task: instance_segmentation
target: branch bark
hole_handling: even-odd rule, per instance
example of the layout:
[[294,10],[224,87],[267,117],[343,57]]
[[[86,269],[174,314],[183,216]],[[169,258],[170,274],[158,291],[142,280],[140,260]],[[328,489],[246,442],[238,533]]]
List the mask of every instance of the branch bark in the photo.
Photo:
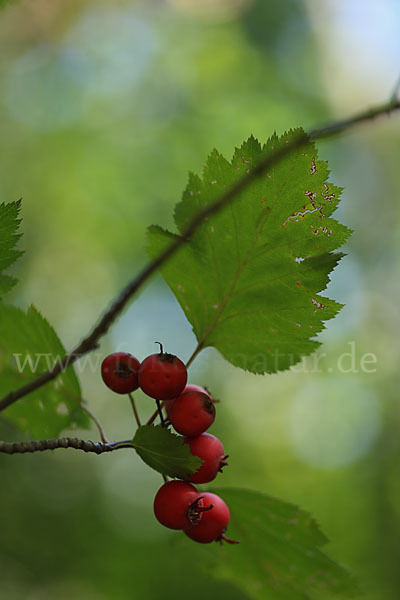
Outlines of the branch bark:
[[280,161],[292,151],[304,144],[309,137],[313,139],[323,139],[337,135],[353,127],[373,120],[383,115],[388,115],[400,109],[400,101],[396,96],[388,102],[356,114],[349,118],[331,123],[313,130],[308,134],[300,135],[280,150],[263,160],[212,204],[207,206],[197,213],[180,236],[154,260],[148,263],[114,300],[90,332],[75,348],[56,363],[53,368],[45,372],[35,379],[4,396],[0,401],[0,412],[21,398],[38,389],[55,378],[82,356],[98,347],[98,342],[108,331],[110,327],[136,293],[158,268],[162,266],[169,258],[175,254],[184,243],[188,241],[205,219],[219,212],[239,195],[247,186]]
[[54,438],[50,439],[24,442],[8,442],[0,441],[0,451],[7,454],[26,453],[31,453],[39,451],[52,450],[59,448],[70,448],[98,454],[109,452],[122,448],[132,447],[129,440],[118,442],[107,443],[87,441],[76,438],[64,437],[66,438]]

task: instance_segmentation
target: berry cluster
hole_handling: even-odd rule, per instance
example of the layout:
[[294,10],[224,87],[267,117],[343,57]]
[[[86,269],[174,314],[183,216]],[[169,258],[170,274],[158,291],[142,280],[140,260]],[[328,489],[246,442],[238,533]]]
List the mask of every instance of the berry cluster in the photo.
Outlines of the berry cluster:
[[187,381],[187,371],[183,362],[175,356],[164,352],[161,344],[160,353],[148,356],[141,364],[138,359],[128,353],[120,352],[113,353],[105,358],[101,366],[101,372],[104,383],[113,391],[120,394],[130,393],[140,388],[149,396],[157,400],[164,400],[176,398],[184,389]]
[[[158,522],[171,529],[181,529],[192,539],[201,543],[224,540],[232,543],[236,543],[225,537],[225,532],[230,519],[230,512],[224,501],[217,495],[210,493],[200,493],[193,484],[201,484],[211,482],[227,463],[223,446],[220,440],[205,431],[214,423],[216,413],[214,401],[210,394],[205,388],[187,383],[187,371],[183,362],[175,356],[164,352],[160,343],[160,352],[149,356],[141,363],[129,353],[113,353],[104,359],[101,369],[102,379],[110,389],[120,394],[131,393],[140,387],[144,393],[156,400],[163,425],[171,424],[176,432],[184,436],[184,443],[188,445],[192,454],[202,459],[202,464],[196,472],[189,477],[189,481],[166,481],[157,493],[154,502],[154,512]],[[168,421],[163,419],[162,409],[164,407]]]

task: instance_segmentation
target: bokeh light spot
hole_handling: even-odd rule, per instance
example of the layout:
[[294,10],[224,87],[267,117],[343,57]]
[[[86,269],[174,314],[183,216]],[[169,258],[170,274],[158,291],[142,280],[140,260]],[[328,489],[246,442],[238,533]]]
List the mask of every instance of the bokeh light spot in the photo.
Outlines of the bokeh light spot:
[[370,449],[381,428],[381,413],[378,399],[372,390],[347,376],[340,378],[326,378],[306,384],[294,398],[289,418],[289,433],[294,450],[298,457],[307,464],[325,469],[333,468],[349,464],[361,457]]

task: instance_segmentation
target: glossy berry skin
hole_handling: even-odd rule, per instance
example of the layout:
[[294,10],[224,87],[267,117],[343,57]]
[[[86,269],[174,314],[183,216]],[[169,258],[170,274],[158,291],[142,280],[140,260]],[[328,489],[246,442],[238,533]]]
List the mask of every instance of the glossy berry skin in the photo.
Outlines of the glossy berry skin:
[[203,513],[200,522],[185,529],[185,533],[193,540],[202,543],[209,543],[215,541],[222,541],[230,519],[230,512],[228,507],[224,501],[218,496],[212,493],[202,493],[204,508],[209,508],[212,504],[213,508]]
[[[187,385],[186,385],[182,393],[185,393],[189,391],[198,391],[203,393],[209,396],[209,397],[212,401],[212,398],[209,392],[204,388],[200,386],[193,384],[189,384]],[[168,419],[169,417],[169,413],[171,408],[174,401],[174,399],[172,399],[165,402],[164,405]]]
[[183,393],[174,400],[169,412],[169,418],[172,425],[177,432],[188,437],[195,437],[206,431],[212,424],[215,419],[215,406],[209,396],[201,392],[195,391],[190,391]]
[[174,398],[180,394],[185,387],[187,380],[187,371],[183,362],[178,358],[171,354],[161,352],[149,356],[141,363],[139,371],[139,385],[144,392],[149,396],[158,400],[168,400]]
[[198,436],[193,438],[185,438],[184,442],[189,445],[191,453],[204,461],[195,474],[190,475],[189,480],[193,483],[199,484],[211,482],[217,476],[218,472],[222,472],[222,468],[227,465],[225,452],[222,444],[218,438],[208,433],[203,433]]
[[139,388],[138,377],[138,371],[141,363],[135,357],[128,353],[121,352],[117,352],[107,356],[103,361],[101,367],[101,373],[104,383],[113,391],[120,394],[126,394],[134,391]]
[[200,498],[200,494],[193,485],[187,482],[174,480],[166,482],[158,491],[154,500],[154,513],[158,521],[166,527],[173,529],[184,529],[191,526],[199,521],[202,517],[201,509],[204,503]]

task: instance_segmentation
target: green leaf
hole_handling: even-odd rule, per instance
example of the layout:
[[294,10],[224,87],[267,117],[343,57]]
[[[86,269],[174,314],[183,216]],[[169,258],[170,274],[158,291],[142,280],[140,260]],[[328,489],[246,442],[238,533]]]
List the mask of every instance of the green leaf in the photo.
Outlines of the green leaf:
[[[294,151],[251,184],[222,211],[206,220],[193,236],[162,268],[162,274],[176,296],[190,323],[201,347],[214,346],[232,364],[255,373],[275,372],[288,368],[316,349],[319,344],[312,338],[324,328],[324,321],[333,318],[342,306],[336,302],[319,295],[329,281],[329,274],[344,254],[333,252],[345,242],[351,231],[331,217],[339,201],[341,189],[327,182],[329,173],[327,163],[317,160],[317,151],[313,142],[309,143]],[[175,222],[180,234],[198,210],[215,201],[254,165],[286,144],[302,130],[294,130],[278,138],[275,134],[263,147],[252,137],[236,151],[230,163],[214,149],[207,162],[202,178],[191,174],[181,202],[175,208]],[[148,232],[148,253],[155,258],[177,236],[153,225]]]
[[[65,350],[55,331],[48,322],[34,307],[30,307],[26,313],[17,307],[6,305],[0,302],[0,392],[2,396],[28,382],[50,368],[58,358],[65,354]],[[69,367],[67,371],[51,382],[11,405],[2,414],[13,422],[21,429],[28,432],[36,438],[55,437],[65,428],[88,427],[90,421],[80,406],[82,400],[80,386],[73,368]]]
[[16,284],[17,280],[13,277],[4,273],[17,259],[24,252],[14,249],[21,236],[18,231],[21,220],[18,218],[21,206],[21,201],[0,204],[0,297],[5,294]]
[[327,557],[319,548],[328,542],[314,519],[306,512],[293,505],[258,492],[238,489],[212,489],[228,503],[231,513],[231,518],[226,535],[233,540],[239,540],[240,544],[233,546],[226,544],[223,548],[213,545],[206,550],[213,553],[206,558],[206,568],[211,570],[214,576],[235,582],[254,599],[277,599],[292,600],[319,599],[326,594],[337,594],[341,597],[356,595],[357,587],[353,578],[344,568]]
[[192,455],[188,445],[183,443],[183,437],[174,434],[170,430],[159,425],[155,426],[151,425],[138,428],[132,441],[132,445],[145,463],[152,468],[161,473],[174,478],[180,478],[184,479],[198,470],[202,463],[201,459]]

